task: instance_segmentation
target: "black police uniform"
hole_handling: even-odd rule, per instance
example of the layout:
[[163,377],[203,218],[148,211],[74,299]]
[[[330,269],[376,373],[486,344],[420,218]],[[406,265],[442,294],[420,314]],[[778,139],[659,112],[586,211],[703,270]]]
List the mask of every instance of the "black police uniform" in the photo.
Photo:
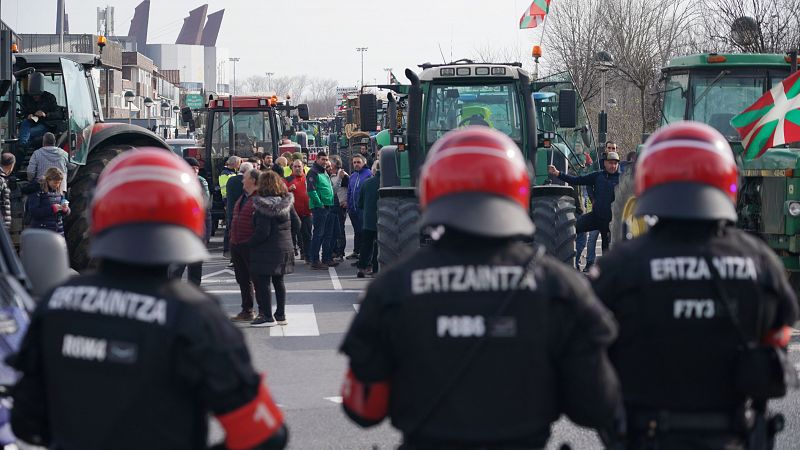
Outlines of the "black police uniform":
[[725,295],[736,308],[740,328],[749,341],[759,342],[767,332],[794,323],[798,312],[797,299],[786,279],[783,266],[769,248],[756,238],[738,229],[715,222],[661,221],[644,236],[618,245],[600,260],[593,289],[615,315],[620,327],[620,336],[608,352],[622,382],[632,448],[640,448],[651,432],[663,449],[688,448],[741,448],[745,428],[743,418],[745,397],[734,388],[735,362],[741,339],[723,302],[704,257],[709,254],[723,282]]
[[[550,426],[563,412],[579,425],[610,429],[620,401],[618,381],[605,352],[616,334],[616,326],[610,314],[594,296],[586,279],[548,256],[539,256],[506,310],[496,318],[499,305],[519,282],[533,251],[529,245],[511,240],[490,242],[449,231],[439,242],[422,249],[402,264],[388,269],[371,283],[341,348],[349,357],[352,373],[361,383],[391,382],[388,413],[393,425],[404,434],[404,449],[467,448],[489,444],[494,448],[543,448],[550,436]],[[477,341],[485,335],[485,344],[464,374],[425,421],[432,400],[444,390]],[[346,410],[353,420],[366,426],[361,420]]]
[[24,375],[14,390],[13,432],[25,441],[61,449],[201,449],[207,447],[207,413],[220,415],[237,409],[255,399],[261,380],[253,368],[242,335],[223,314],[215,300],[195,286],[166,278],[166,267],[140,267],[106,262],[99,274],[76,277],[56,289],[37,307],[20,351],[13,364]]

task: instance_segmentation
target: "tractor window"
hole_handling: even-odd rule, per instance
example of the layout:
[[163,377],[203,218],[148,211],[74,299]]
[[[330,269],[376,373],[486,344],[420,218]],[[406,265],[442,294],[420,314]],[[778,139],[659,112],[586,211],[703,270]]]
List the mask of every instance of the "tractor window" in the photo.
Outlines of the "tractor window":
[[90,144],[91,132],[95,122],[95,116],[94,93],[91,88],[91,83],[87,82],[86,74],[82,66],[72,61],[61,58],[61,63],[68,108],[68,125],[70,133],[74,133],[74,137],[70,139],[75,146],[70,145],[75,161],[85,161]]
[[460,86],[434,85],[428,97],[427,116],[427,139],[429,144],[434,142],[448,131],[457,128],[472,125],[486,126],[499,130],[518,142],[522,139],[522,121],[517,92],[513,84],[500,84],[498,85],[482,85]]
[[240,111],[234,112],[234,141],[235,151],[230,151],[229,130],[229,113],[225,111],[216,111],[214,121],[214,128],[211,132],[212,140],[212,158],[226,158],[232,155],[246,158],[252,156],[257,151],[262,152],[271,151],[271,144],[273,139],[269,119],[269,113],[265,111]]
[[765,93],[766,73],[740,74],[724,74],[720,77],[720,72],[703,72],[694,74],[692,78],[691,99],[693,106],[690,119],[708,124],[718,130],[731,141],[736,141],[740,140],[738,133],[729,122],[732,118],[750,106]]
[[688,82],[689,76],[687,72],[680,74],[673,74],[668,77],[664,85],[663,102],[663,114],[662,118],[663,124],[673,123],[683,120],[686,113],[686,104],[688,93]]

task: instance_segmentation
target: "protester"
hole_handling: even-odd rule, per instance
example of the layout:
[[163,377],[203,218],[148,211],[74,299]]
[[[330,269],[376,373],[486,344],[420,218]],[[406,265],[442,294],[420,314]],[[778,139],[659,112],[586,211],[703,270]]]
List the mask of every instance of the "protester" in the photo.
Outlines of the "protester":
[[378,271],[378,267],[376,246],[377,234],[377,214],[378,192],[380,185],[380,178],[379,161],[375,161],[373,165],[373,176],[365,181],[362,185],[358,197],[358,208],[362,214],[362,236],[361,247],[358,260],[356,264],[358,278],[364,278],[367,270],[367,265],[371,263],[372,269],[371,274],[375,275]]
[[350,177],[349,181],[347,199],[348,213],[354,232],[354,242],[353,253],[347,256],[347,259],[358,259],[359,253],[361,247],[363,214],[358,205],[358,200],[362,183],[372,176],[372,172],[367,165],[368,161],[362,154],[357,154],[352,157],[353,172]]
[[33,194],[29,195],[26,204],[26,212],[30,217],[30,227],[49,229],[62,235],[64,234],[63,221],[64,217],[70,214],[69,202],[66,198],[65,192],[60,189],[63,184],[64,174],[59,169],[52,167],[44,171],[44,175],[39,184],[39,191]]
[[257,182],[261,173],[253,168],[242,174],[243,193],[235,203],[231,223],[231,260],[233,264],[236,281],[240,288],[241,302],[241,312],[231,318],[236,322],[251,322],[257,318],[253,308],[255,294],[253,281],[251,277],[250,264],[250,248],[248,243],[255,233],[253,221],[254,209],[253,197],[257,194]]
[[28,176],[28,180],[35,182],[41,178],[49,168],[57,168],[63,174],[62,183],[59,189],[60,192],[67,192],[67,186],[66,175],[69,169],[76,167],[69,162],[69,156],[65,150],[55,146],[56,139],[54,133],[46,132],[43,137],[43,147],[34,151],[29,161],[26,171]]
[[299,248],[299,253],[300,257],[310,264],[310,245],[312,233],[312,218],[307,189],[306,175],[304,169],[304,165],[301,160],[295,160],[292,164],[292,174],[285,179],[288,189],[295,197],[294,208],[300,219],[301,223],[300,229],[295,235],[295,246]]
[[332,211],[337,220],[335,234],[335,241],[332,256],[335,259],[342,259],[345,254],[346,241],[345,226],[345,220],[347,216],[347,195],[349,179],[349,175],[342,168],[342,160],[338,155],[334,155],[329,158],[330,167],[328,171],[334,191],[334,202]]
[[[250,324],[255,327],[268,327],[288,324],[285,314],[286,292],[283,276],[294,271],[294,257],[292,236],[300,227],[300,220],[293,207],[294,197],[288,190],[281,176],[272,171],[264,171],[259,176],[257,188],[258,195],[253,198],[255,213],[253,218],[254,232],[248,243],[250,250],[250,266],[251,278],[255,288],[256,299],[260,312]],[[273,316],[271,304],[270,281],[275,291],[276,301],[276,309]]]
[[[333,188],[325,167],[328,161],[328,156],[324,151],[320,151],[311,169],[306,176],[308,193],[310,201],[310,207],[312,212],[313,230],[311,244],[311,249],[308,260],[311,264],[312,269],[319,270],[324,270],[339,264],[332,260],[332,252],[336,218],[330,213],[334,200]],[[322,259],[320,263],[320,250],[322,250]]]

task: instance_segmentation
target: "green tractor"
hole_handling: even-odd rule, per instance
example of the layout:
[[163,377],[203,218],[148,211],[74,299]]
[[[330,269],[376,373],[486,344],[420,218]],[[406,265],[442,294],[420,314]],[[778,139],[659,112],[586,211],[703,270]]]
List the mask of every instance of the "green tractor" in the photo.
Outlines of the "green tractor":
[[[796,70],[796,54],[699,54],[674,58],[662,69],[663,89],[662,125],[684,120],[692,120],[706,123],[721,132],[728,139],[740,168],[741,179],[737,207],[739,227],[758,235],[773,249],[782,260],[796,290],[800,287],[800,149],[796,144],[769,149],[758,159],[747,161],[742,158],[743,150],[740,136],[730,123],[732,118],[747,108],[774,86]],[[620,214],[615,216],[614,227],[623,239],[633,237],[647,228],[640,225],[645,218],[633,216],[634,204],[632,174],[626,174],[627,182],[621,179],[616,201]]]
[[[426,240],[426,230],[421,230],[418,223],[420,214],[416,188],[420,169],[431,146],[448,131],[473,124],[487,126],[505,133],[515,141],[532,167],[537,167],[537,149],[546,136],[537,130],[537,116],[531,89],[531,79],[519,63],[505,64],[475,63],[467,59],[441,65],[424,64],[419,75],[408,68],[405,73],[410,82],[407,86],[390,85],[381,87],[398,93],[397,99],[390,97],[385,116],[403,120],[388,120],[392,132],[391,145],[382,147],[380,156],[381,174],[378,208],[378,259],[382,268],[392,264]],[[574,191],[570,186],[536,185],[532,187],[531,214],[537,229],[533,240],[544,246],[549,253],[569,264],[574,263],[575,215]],[[377,130],[377,106],[374,95],[360,98],[361,131]],[[576,113],[575,96],[569,106],[569,95],[565,94],[564,108],[559,111],[565,122],[570,122],[566,116]],[[547,166],[539,164],[539,169],[544,172]]]

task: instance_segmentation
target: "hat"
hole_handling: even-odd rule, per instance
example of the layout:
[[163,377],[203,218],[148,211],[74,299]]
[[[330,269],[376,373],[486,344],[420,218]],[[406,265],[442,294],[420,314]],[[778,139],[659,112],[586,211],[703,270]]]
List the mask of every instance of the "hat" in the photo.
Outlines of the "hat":
[[195,167],[200,167],[199,161],[195,158],[191,157],[185,157],[184,159],[190,166]]
[[615,161],[619,162],[620,160],[619,154],[618,153],[613,151],[609,151],[608,153],[607,151],[606,157],[605,159],[609,161]]

